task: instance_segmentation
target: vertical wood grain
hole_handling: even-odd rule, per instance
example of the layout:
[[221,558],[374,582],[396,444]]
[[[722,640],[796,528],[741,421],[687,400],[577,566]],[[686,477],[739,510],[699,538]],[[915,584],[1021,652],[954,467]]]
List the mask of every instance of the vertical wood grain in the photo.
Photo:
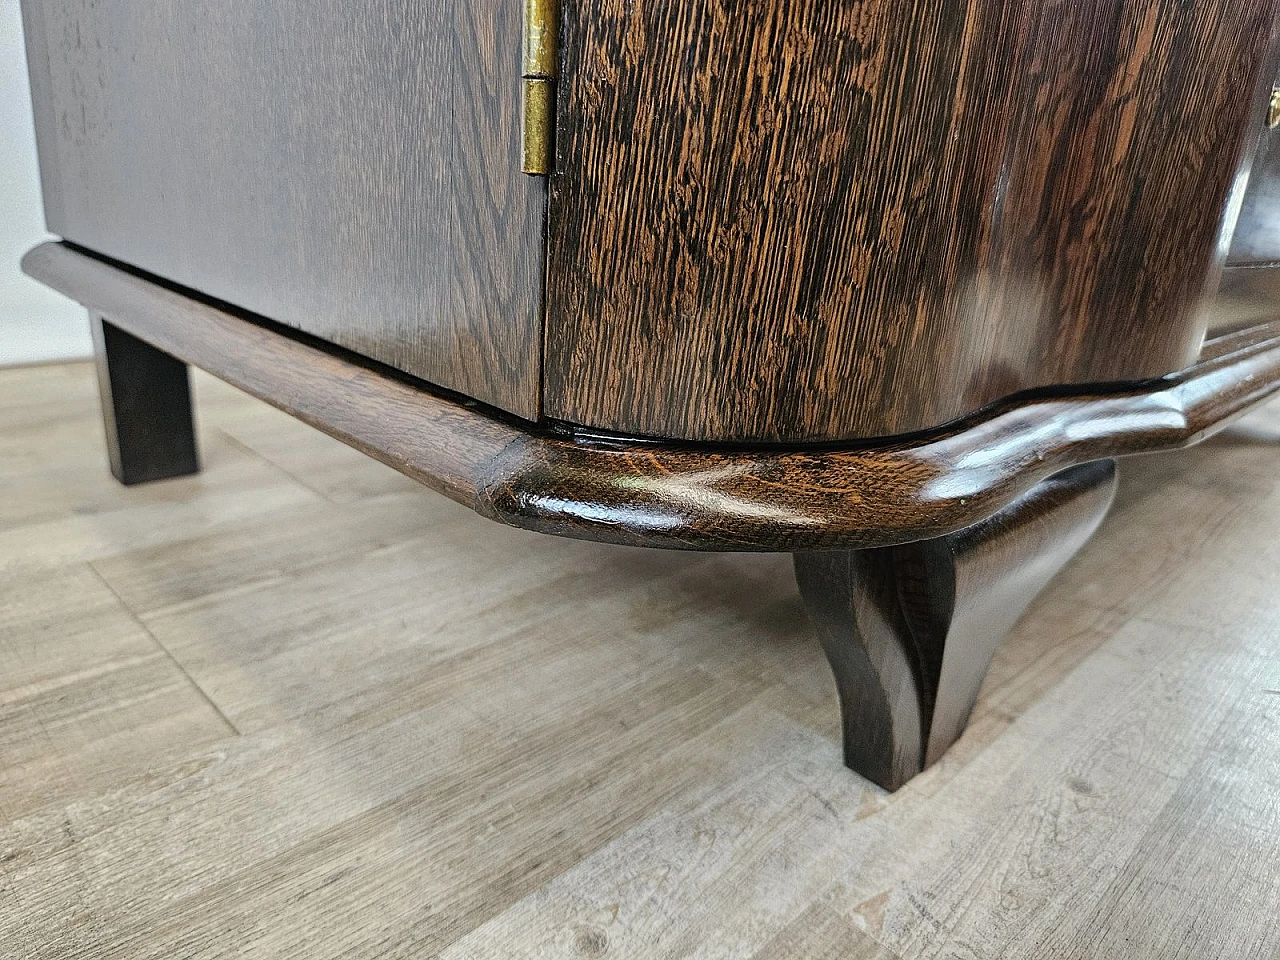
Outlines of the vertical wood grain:
[[178,283],[333,341],[429,381],[529,418],[537,418],[540,389],[542,237],[546,185],[518,172],[520,4],[465,0],[427,4],[286,0],[200,3],[99,3],[92,0],[24,0],[48,227],[65,238]]
[[760,3],[690,0],[652,6],[605,0],[566,7],[557,168],[551,187],[545,406],[548,416],[626,432],[712,440],[807,441],[893,434],[937,425],[1014,391],[1041,385],[1140,378],[1172,372],[1194,355],[1203,332],[1195,309],[1212,275],[1224,205],[1257,112],[1255,88],[1275,17],[1275,0],[978,0]]

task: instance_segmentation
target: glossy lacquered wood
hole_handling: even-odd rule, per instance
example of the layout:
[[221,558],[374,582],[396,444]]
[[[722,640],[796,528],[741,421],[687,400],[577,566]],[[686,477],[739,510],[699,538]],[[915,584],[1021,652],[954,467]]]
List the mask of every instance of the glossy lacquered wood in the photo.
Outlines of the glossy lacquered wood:
[[120,329],[101,316],[93,313],[90,318],[94,342],[99,388],[109,462],[113,474],[122,484],[131,485],[193,474],[199,469],[187,364]]
[[32,276],[101,312],[139,338],[260,397],[496,520],[546,533],[615,543],[685,549],[787,551],[887,546],[951,534],[997,513],[1053,474],[1074,465],[1133,454],[1178,448],[1199,442],[1280,389],[1280,323],[1262,324],[1209,341],[1200,362],[1175,376],[1152,382],[1074,395],[1024,396],[943,432],[862,447],[770,448],[701,447],[539,433],[311,342],[52,242],[29,252],[23,266]]
[[1265,130],[1260,136],[1255,159],[1252,164],[1248,183],[1234,227],[1227,262],[1235,266],[1264,264],[1280,262],[1280,126]]
[[607,1],[565,5],[557,171],[551,182],[544,411],[553,418],[634,435],[718,441],[841,441],[934,428],[1025,388],[1164,376],[1192,361],[1200,344],[1199,299],[1212,281],[1226,199],[1262,116],[1259,86],[1275,17],[1275,0],[967,0],[924,4],[893,0],[716,4],[693,0],[657,4]]
[[103,254],[316,335],[440,385],[532,419],[539,413],[545,184],[519,172],[521,3],[460,0],[415,4],[391,0],[204,0],[198,3],[22,0],[44,194],[49,231]]
[[989,519],[947,536],[889,548],[796,554],[796,578],[836,677],[841,704],[846,765],[891,791],[939,759],[963,732],[998,643],[1047,584],[1089,539],[1109,509],[1116,489],[1115,461],[1100,461],[1056,474]]
[[340,355],[320,344],[291,338],[285,328],[258,324],[56,243],[39,246],[24,257],[23,268],[32,276],[111,318],[113,323],[160,350],[210,372],[464,504],[478,508],[476,472],[520,434],[513,427],[464,405],[432,394],[384,369],[376,369],[350,355]]

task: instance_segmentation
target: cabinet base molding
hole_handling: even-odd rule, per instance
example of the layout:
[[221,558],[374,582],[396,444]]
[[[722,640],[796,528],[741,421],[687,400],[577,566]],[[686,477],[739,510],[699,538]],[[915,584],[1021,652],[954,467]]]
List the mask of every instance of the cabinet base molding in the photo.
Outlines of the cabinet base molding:
[[852,446],[722,447],[604,436],[520,420],[437,390],[364,358],[65,244],[46,243],[29,252],[22,265],[30,275],[87,306],[93,315],[113,472],[126,484],[194,472],[197,464],[185,364],[192,364],[326,432],[491,519],[548,534],[657,548],[795,553],[798,581],[838,679],[849,765],[891,790],[937,759],[962,732],[999,638],[1097,526],[1112,499],[1116,458],[1196,444],[1280,390],[1280,320],[1260,323],[1210,339],[1195,365],[1159,380],[1017,395],[969,420],[935,432]]
[[22,264],[29,275],[83,304],[141,342],[203,370],[297,417],[491,519],[544,533],[625,545],[716,551],[793,552],[871,548],[931,539],[964,530],[1008,507],[1049,477],[1072,466],[1136,454],[1178,449],[1200,442],[1280,390],[1280,320],[1261,323],[1209,340],[1195,366],[1144,384],[1106,384],[1085,392],[1050,391],[1012,397],[981,415],[936,432],[846,447],[722,447],[573,433],[492,411],[287,328],[183,291],[65,244],[50,242],[29,251]]
[[805,552],[795,554],[796,580],[836,677],[842,713],[845,761],[849,767],[886,789],[894,790],[939,759],[964,730],[998,643],[1043,589],[1097,529],[1114,499],[1117,472],[1114,460],[1069,469],[1045,481],[994,516],[954,534],[909,544],[862,551]]

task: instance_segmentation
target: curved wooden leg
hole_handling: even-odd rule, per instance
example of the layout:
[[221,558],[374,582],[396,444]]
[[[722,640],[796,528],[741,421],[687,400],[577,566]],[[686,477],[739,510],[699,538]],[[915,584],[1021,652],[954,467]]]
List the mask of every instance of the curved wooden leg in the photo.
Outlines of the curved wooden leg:
[[891,791],[940,758],[963,731],[999,641],[1054,576],[1094,533],[1115,498],[1115,461],[1101,461],[1057,474],[995,516],[951,535],[901,546],[861,551],[796,553],[796,579],[836,676],[843,718],[846,765]]
[[130,485],[192,474],[199,470],[187,365],[110,323],[99,314],[90,313],[110,467],[114,476],[123,484]]

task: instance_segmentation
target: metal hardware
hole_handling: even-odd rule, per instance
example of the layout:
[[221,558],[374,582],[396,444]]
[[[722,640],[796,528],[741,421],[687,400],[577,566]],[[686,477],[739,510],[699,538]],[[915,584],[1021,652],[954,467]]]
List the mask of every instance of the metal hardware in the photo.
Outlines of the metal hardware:
[[525,0],[524,11],[522,74],[524,78],[556,79],[559,72],[559,0]]
[[559,73],[559,0],[524,0],[522,64],[522,171],[531,175],[546,175],[552,173],[554,158],[556,84]]
[[1273,129],[1280,126],[1280,83],[1272,88],[1270,100],[1267,123],[1268,127]]
[[524,78],[522,82],[523,133],[522,138],[522,171],[531,175],[546,175],[551,172],[553,163],[555,115],[555,80],[540,78]]

